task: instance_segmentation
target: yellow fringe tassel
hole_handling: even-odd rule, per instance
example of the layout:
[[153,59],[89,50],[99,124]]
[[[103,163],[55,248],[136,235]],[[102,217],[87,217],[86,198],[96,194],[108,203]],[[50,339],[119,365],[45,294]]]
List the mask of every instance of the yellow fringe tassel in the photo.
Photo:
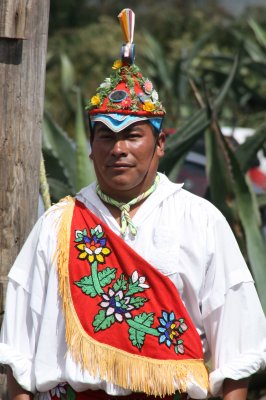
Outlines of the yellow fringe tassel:
[[59,224],[56,256],[58,272],[60,295],[62,299],[66,328],[66,342],[74,360],[78,363],[93,376],[98,376],[102,379],[109,381],[123,388],[132,390],[134,392],[143,392],[148,395],[163,396],[175,393],[175,385],[182,392],[186,392],[187,382],[192,381],[197,383],[202,389],[208,389],[208,373],[203,361],[191,359],[185,360],[159,360],[130,354],[124,351],[105,344],[99,343],[87,334],[82,327],[75,310],[71,297],[68,273],[68,263],[70,239],[70,231],[74,206],[74,200],[70,196],[62,200],[66,202]]

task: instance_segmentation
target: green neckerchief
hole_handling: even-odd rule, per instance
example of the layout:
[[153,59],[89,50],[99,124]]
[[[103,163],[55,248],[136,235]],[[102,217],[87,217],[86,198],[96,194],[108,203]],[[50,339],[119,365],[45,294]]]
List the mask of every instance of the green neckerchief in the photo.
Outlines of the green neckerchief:
[[124,236],[128,227],[132,235],[136,237],[137,229],[132,221],[129,213],[130,211],[130,207],[135,204],[146,198],[155,191],[159,182],[160,178],[158,174],[157,174],[154,182],[150,188],[146,191],[137,197],[133,199],[127,203],[120,202],[103,193],[98,184],[97,183],[96,190],[98,195],[103,201],[112,205],[120,209],[121,213],[121,222],[120,233]]

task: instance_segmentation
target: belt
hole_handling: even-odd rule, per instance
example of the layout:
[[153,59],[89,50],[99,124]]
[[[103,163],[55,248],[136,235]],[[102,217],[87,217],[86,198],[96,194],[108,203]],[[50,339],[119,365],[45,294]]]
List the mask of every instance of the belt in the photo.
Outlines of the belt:
[[145,393],[139,393],[135,392],[125,396],[113,396],[108,394],[102,390],[87,390],[82,392],[78,392],[74,391],[70,385],[66,384],[60,384],[55,388],[49,391],[49,396],[51,400],[57,400],[61,399],[68,400],[187,400],[189,396],[185,393],[181,393],[177,392],[171,395],[167,395],[163,397],[150,395],[146,395]]

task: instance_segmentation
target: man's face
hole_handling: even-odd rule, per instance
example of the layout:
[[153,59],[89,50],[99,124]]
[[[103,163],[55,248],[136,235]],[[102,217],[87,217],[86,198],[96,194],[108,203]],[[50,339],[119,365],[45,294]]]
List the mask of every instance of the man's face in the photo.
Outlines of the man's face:
[[163,133],[155,137],[151,125],[147,122],[138,122],[117,133],[112,132],[104,123],[98,122],[95,126],[91,157],[93,161],[98,182],[103,192],[118,200],[127,201],[137,196],[145,191],[152,185],[157,171],[159,160],[164,155],[164,144],[165,138]]

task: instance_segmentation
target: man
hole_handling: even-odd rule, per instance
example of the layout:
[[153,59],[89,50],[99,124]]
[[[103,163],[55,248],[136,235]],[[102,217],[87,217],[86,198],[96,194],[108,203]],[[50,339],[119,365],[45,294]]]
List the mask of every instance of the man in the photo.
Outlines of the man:
[[[36,224],[9,274],[10,279],[0,349],[0,362],[9,366],[8,375],[10,399],[25,400],[38,390],[41,399],[150,399],[207,398],[208,391],[214,395],[222,394],[224,400],[242,400],[246,398],[248,377],[265,366],[266,342],[266,327],[265,320],[251,277],[231,231],[221,213],[208,202],[183,190],[181,185],[172,183],[162,174],[157,173],[159,160],[163,156],[165,137],[161,127],[165,112],[150,81],[144,78],[133,62],[132,25],[134,16],[130,10],[125,10],[119,15],[127,43],[122,47],[122,60],[114,63],[115,73],[101,84],[89,105],[91,129],[91,154],[98,182],[82,190],[75,199],[67,198],[51,208]],[[211,361],[209,379],[203,359]]]

